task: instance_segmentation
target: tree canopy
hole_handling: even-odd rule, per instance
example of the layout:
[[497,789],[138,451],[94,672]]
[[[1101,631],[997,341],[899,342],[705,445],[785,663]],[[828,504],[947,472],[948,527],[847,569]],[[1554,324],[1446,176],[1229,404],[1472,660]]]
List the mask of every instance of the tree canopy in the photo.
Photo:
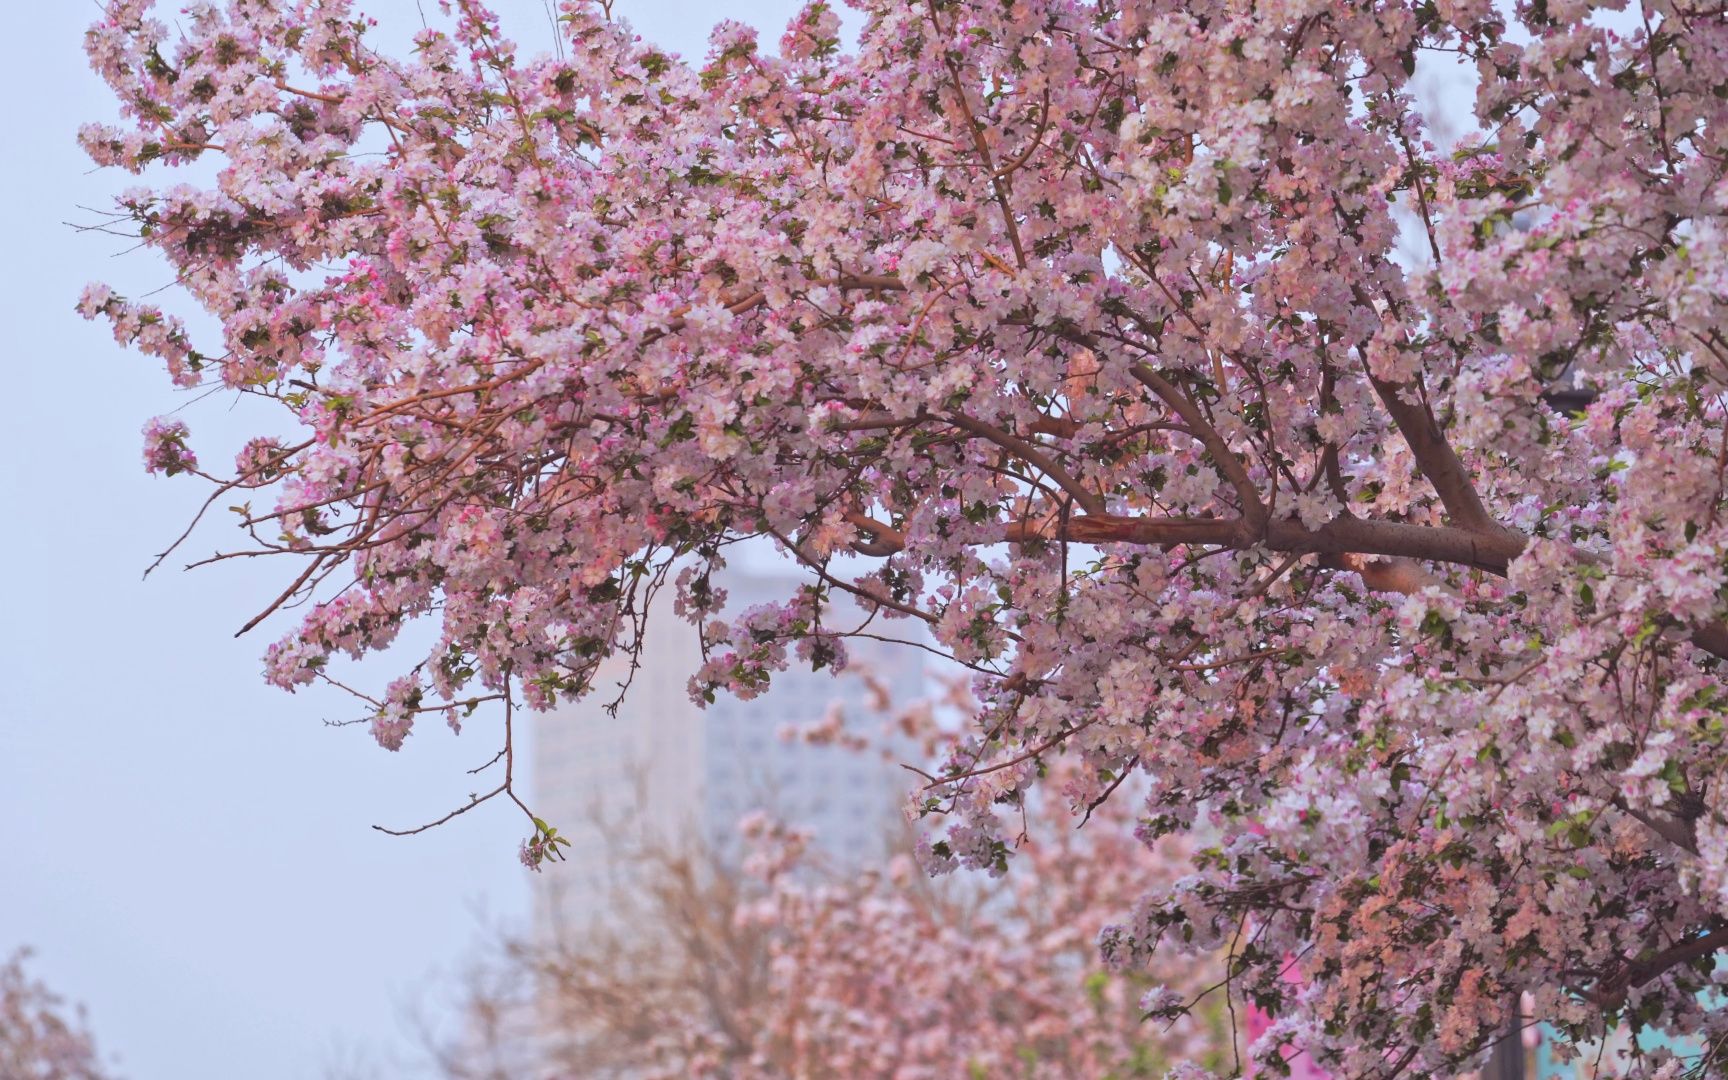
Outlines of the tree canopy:
[[[855,51],[826,3],[808,5],[772,51],[745,26],[722,22],[696,64],[639,41],[601,2],[564,2],[556,53],[527,59],[474,0],[400,56],[377,51],[348,0],[195,2],[170,30],[147,0],[108,0],[87,46],[125,116],[80,133],[96,161],[156,178],[120,195],[118,217],[174,266],[180,294],[219,320],[222,340],[198,343],[173,314],[93,285],[79,304],[187,387],[219,387],[279,404],[282,430],[249,442],[231,469],[204,463],[182,419],[146,427],[146,467],[215,481],[210,506],[234,505],[246,540],[212,560],[271,555],[289,570],[251,622],[306,607],[264,659],[267,679],[287,689],[332,677],[331,658],[385,650],[406,622],[436,620],[437,646],[370,700],[377,741],[397,750],[418,719],[583,696],[601,659],[638,648],[652,593],[666,587],[705,641],[692,695],[756,694],[787,664],[842,668],[849,636],[926,634],[976,676],[977,716],[916,805],[940,830],[924,848],[928,869],[1009,869],[1023,801],[1042,784],[1081,817],[1119,791],[1140,791],[1143,837],[1197,831],[1196,872],[1150,892],[1102,936],[1105,959],[1132,969],[1158,949],[1231,951],[1231,993],[1275,1018],[1254,1052],[1271,1069],[1287,1044],[1347,1077],[1448,1072],[1480,1055],[1518,991],[1569,1041],[1627,1022],[1694,1038],[1703,1054],[1626,1061],[1627,1074],[1728,1076],[1728,1013],[1704,990],[1728,936],[1728,792],[1724,792],[1728,426],[1728,11],[1713,0],[1591,4],[1576,0],[866,0]],[[807,568],[808,585],[782,603],[730,614],[713,577],[732,545],[758,537]],[[1421,106],[1411,80],[1429,62],[1458,65],[1475,80],[1473,105]],[[872,613],[861,627],[829,611],[842,592]],[[557,847],[537,822],[530,859]]]

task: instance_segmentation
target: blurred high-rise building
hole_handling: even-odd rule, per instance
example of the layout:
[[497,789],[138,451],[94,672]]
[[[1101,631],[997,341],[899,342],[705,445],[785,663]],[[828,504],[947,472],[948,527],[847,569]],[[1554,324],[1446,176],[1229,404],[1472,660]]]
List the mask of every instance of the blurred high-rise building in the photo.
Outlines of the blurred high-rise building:
[[[831,865],[841,869],[883,862],[886,846],[902,833],[901,805],[916,779],[894,757],[783,738],[784,728],[818,723],[837,707],[846,728],[879,743],[886,716],[871,705],[872,682],[902,706],[927,693],[925,653],[916,648],[866,640],[848,641],[849,666],[870,676],[813,672],[794,661],[766,693],[745,702],[722,692],[706,709],[692,702],[687,682],[701,662],[696,628],[672,615],[668,590],[656,609],[629,690],[614,717],[604,707],[630,670],[627,658],[615,658],[602,668],[589,699],[538,716],[532,744],[532,786],[535,811],[573,841],[562,863],[549,864],[536,880],[536,920],[542,931],[576,932],[598,922],[613,930],[627,929],[632,914],[619,898],[630,896],[643,849],[706,854],[734,868],[742,853],[738,822],[755,809],[814,832],[816,848]],[[717,577],[728,594],[724,615],[793,596],[804,578],[787,569],[740,560]],[[922,641],[917,627],[874,624],[884,635]],[[863,618],[850,604],[835,603],[836,620]]]

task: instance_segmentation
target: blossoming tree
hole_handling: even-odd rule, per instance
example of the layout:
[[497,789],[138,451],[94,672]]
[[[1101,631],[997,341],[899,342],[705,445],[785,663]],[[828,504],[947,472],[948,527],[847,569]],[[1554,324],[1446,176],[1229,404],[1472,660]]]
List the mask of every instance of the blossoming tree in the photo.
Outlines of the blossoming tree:
[[[1723,792],[1728,338],[1728,14],[1717,0],[1527,0],[868,0],[856,54],[841,50],[833,11],[810,5],[772,52],[736,23],[718,26],[705,61],[690,65],[638,40],[600,3],[565,3],[557,54],[527,60],[474,0],[400,56],[378,52],[348,0],[194,2],[171,33],[145,0],[108,0],[88,48],[125,114],[80,136],[96,161],[152,176],[197,162],[204,182],[128,189],[119,210],[221,326],[221,341],[198,342],[172,314],[93,286],[81,303],[186,386],[218,386],[280,404],[290,437],[259,436],[227,471],[207,465],[179,420],[147,428],[147,467],[216,480],[212,505],[235,505],[247,542],[213,558],[269,555],[290,569],[248,627],[293,603],[309,610],[266,655],[267,678],[288,688],[331,677],[330,658],[383,650],[407,621],[436,619],[439,643],[374,700],[373,733],[395,750],[419,718],[582,695],[600,658],[636,647],[650,592],[668,586],[707,642],[692,694],[755,693],[786,663],[840,667],[848,635],[921,625],[978,679],[973,733],[918,798],[947,832],[928,847],[930,868],[1005,867],[1015,853],[1017,807],[1060,757],[1084,766],[1059,794],[1082,816],[1133,775],[1145,780],[1146,836],[1203,827],[1217,840],[1192,876],[1147,896],[1103,940],[1111,963],[1138,966],[1157,948],[1232,950],[1232,990],[1276,1019],[1255,1050],[1268,1064],[1293,1045],[1342,1076],[1430,1075],[1478,1057],[1519,991],[1570,1039],[1625,1021],[1722,1044],[1728,1015],[1700,993],[1728,936],[1728,793]],[[726,619],[710,575],[735,541],[766,536],[810,575],[798,596]],[[1441,154],[1409,89],[1419,60],[1452,59],[1476,75],[1472,138]],[[842,591],[875,613],[867,627],[843,624],[826,607]],[[1659,1054],[1626,1069],[1675,1072]],[[538,823],[531,856],[557,847]],[[1728,1054],[1692,1063],[1728,1075]]]
[[0,1076],[22,1080],[107,1080],[112,1076],[84,1025],[82,1008],[69,1015],[62,998],[27,972],[28,950],[17,950],[0,962]]
[[[618,916],[595,925],[565,924],[554,915],[537,920],[535,934],[505,937],[486,952],[466,983],[466,1026],[435,1055],[449,1080],[528,1076],[748,1080],[800,1077],[895,1078],[1153,1078],[1178,1061],[1234,1062],[1227,1004],[1214,989],[1223,981],[1225,957],[1160,956],[1155,971],[1107,972],[1099,962],[1095,939],[1112,912],[1123,910],[1146,888],[1170,884],[1185,871],[1184,844],[1175,837],[1147,846],[1136,834],[1135,808],[1128,799],[1103,804],[1084,830],[1074,830],[1059,799],[1033,799],[1019,865],[1003,879],[931,883],[902,852],[885,867],[836,865],[800,826],[759,811],[740,822],[746,847],[741,866],[726,855],[681,847],[628,814],[591,823],[606,836],[611,856],[639,869],[630,882],[614,884],[600,906]],[[944,742],[930,702],[892,704],[878,687],[876,700],[892,735],[880,741],[835,718],[803,728],[801,737],[859,753],[916,753]],[[1172,1001],[1204,1004],[1176,1024],[1143,1022],[1146,1008]],[[559,885],[555,868],[541,884]]]

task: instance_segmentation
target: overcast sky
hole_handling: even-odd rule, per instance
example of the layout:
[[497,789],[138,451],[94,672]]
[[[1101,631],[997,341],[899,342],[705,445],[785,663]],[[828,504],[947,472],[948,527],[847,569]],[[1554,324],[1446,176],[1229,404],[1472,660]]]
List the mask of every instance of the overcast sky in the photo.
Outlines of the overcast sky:
[[[472,786],[462,771],[491,755],[494,731],[476,722],[459,739],[434,722],[422,725],[400,755],[379,750],[361,727],[332,729],[321,722],[352,715],[345,701],[311,695],[288,696],[261,683],[258,657],[273,631],[230,636],[279,587],[280,566],[230,566],[139,579],[151,556],[176,535],[203,494],[196,481],[145,476],[139,462],[143,421],[184,405],[153,360],[119,350],[104,329],[71,312],[83,283],[98,278],[135,297],[170,281],[162,263],[108,235],[74,232],[132,178],[92,170],[72,139],[79,122],[114,115],[106,90],[84,67],[81,33],[98,6],[58,1],[10,5],[0,84],[8,115],[0,187],[9,216],[0,265],[8,414],[0,424],[0,955],[26,943],[39,950],[34,969],[67,996],[85,1003],[100,1042],[131,1080],[280,1080],[319,1077],[330,1063],[370,1062],[381,1076],[406,1075],[413,1048],[404,1014],[417,1007],[447,1019],[438,979],[454,971],[486,920],[513,919],[524,907],[527,885],[515,855],[521,820],[504,810],[475,812],[426,835],[397,839],[372,831],[370,824],[415,825],[459,804]],[[702,53],[708,25],[722,16],[754,23],[771,44],[798,5],[794,0],[617,0],[642,35],[689,56]],[[551,32],[542,0],[495,0],[525,54],[549,49]],[[247,422],[213,399],[189,411],[195,437],[233,439]],[[399,39],[420,25],[415,0],[357,0]],[[191,545],[202,553],[229,539],[220,522]]]

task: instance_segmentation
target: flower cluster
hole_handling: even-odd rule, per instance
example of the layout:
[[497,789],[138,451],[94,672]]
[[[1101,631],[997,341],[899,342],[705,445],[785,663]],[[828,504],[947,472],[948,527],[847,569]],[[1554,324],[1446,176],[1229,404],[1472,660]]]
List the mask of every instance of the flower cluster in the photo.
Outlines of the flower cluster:
[[188,446],[189,429],[183,421],[154,418],[145,425],[143,459],[147,472],[172,476],[178,473],[197,470],[197,460],[195,453]]

